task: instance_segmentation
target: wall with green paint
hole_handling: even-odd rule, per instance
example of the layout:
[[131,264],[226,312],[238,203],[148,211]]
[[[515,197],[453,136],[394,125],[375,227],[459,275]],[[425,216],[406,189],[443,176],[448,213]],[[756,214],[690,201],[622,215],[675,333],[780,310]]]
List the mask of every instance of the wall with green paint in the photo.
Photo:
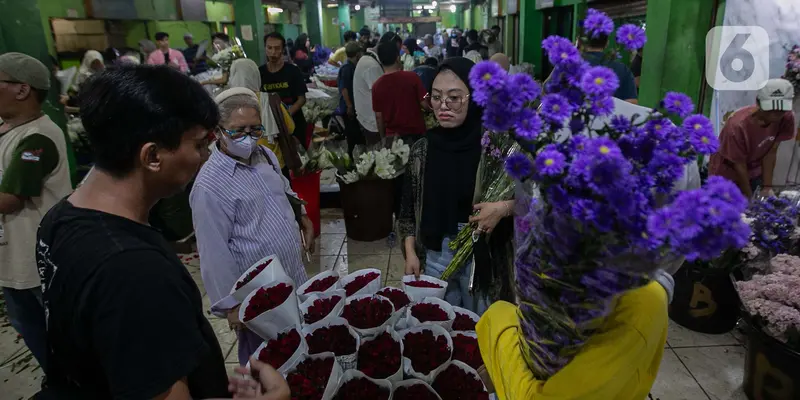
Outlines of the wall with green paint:
[[350,17],[351,30],[358,32],[365,24],[365,20],[364,9],[359,10],[351,12]]
[[86,16],[84,5],[82,0],[38,0],[38,5],[40,12],[40,17],[47,49],[50,54],[56,55],[52,31],[50,23],[50,18],[66,18],[74,10],[73,16],[77,18],[85,18]]
[[541,42],[543,39],[543,33],[544,15],[542,11],[536,9],[533,1],[520,1],[520,35],[519,40],[520,60],[534,65],[535,76],[541,79],[542,71],[542,59]]
[[487,27],[485,23],[484,16],[485,8],[480,6],[471,6],[471,12],[470,16],[472,20],[471,23],[471,28],[478,30],[486,29]]
[[339,46],[341,40],[340,37],[338,25],[333,25],[332,21],[336,18],[337,22],[339,17],[338,7],[333,8],[322,8],[322,44],[327,47],[333,48],[334,47]]
[[452,28],[458,26],[462,28],[465,26],[464,19],[463,6],[458,5],[455,13],[450,11],[449,8],[440,8],[439,13],[442,19],[441,23],[444,28]]
[[213,21],[226,22],[235,21],[234,10],[232,4],[226,2],[220,1],[206,1],[206,9],[207,17],[209,21]]
[[138,0],[134,0],[134,4],[136,9],[138,19],[151,20],[177,20],[178,14],[175,1],[168,1]]
[[[339,43],[336,45],[339,46],[343,41],[343,36],[345,32],[351,29],[350,12],[350,7],[345,5],[338,7],[338,15],[340,24],[339,33]],[[341,25],[344,24],[344,27]]]

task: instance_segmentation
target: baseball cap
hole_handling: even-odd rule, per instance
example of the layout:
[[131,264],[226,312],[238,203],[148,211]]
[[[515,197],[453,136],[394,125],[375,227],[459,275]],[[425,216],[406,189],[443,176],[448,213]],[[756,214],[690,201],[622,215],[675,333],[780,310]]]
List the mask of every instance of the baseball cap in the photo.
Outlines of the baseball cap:
[[50,89],[50,72],[46,66],[38,60],[25,54],[16,52],[11,52],[0,55],[0,71],[8,75],[14,81],[27,84],[35,89],[46,90]]
[[188,32],[183,35],[183,38],[193,38],[193,34],[192,34]]
[[794,89],[792,84],[788,81],[784,79],[770,79],[763,88],[758,91],[757,98],[760,108],[766,111],[792,111],[792,101],[794,97]]

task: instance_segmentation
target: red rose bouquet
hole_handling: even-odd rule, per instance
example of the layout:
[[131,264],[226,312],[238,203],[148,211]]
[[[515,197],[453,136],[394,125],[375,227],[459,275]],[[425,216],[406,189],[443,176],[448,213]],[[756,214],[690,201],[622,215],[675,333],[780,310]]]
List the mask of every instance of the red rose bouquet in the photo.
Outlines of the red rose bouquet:
[[274,368],[279,370],[283,365],[297,354],[298,350],[306,350],[301,348],[302,339],[300,333],[295,327],[280,334],[274,339],[268,341],[264,344],[256,351],[258,360],[270,364]]
[[333,271],[326,271],[316,275],[308,280],[297,289],[297,295],[301,302],[305,302],[309,298],[311,294],[318,294],[331,292],[339,288],[337,284],[339,281],[339,274]]
[[249,282],[265,269],[269,265],[270,265],[273,260],[269,259],[264,262],[255,266],[255,267],[248,270],[245,274],[245,276],[238,281],[235,286],[235,290],[239,289]]
[[344,372],[333,400],[388,400],[391,394],[391,383],[384,380],[372,379],[355,370],[349,370]]
[[423,381],[416,379],[410,379],[396,383],[392,398],[394,400],[442,400],[429,385]]
[[451,335],[453,350],[452,359],[460,361],[477,370],[481,366],[484,364],[477,339],[477,335],[473,332],[458,332]]
[[389,322],[390,318],[394,312],[394,308],[390,300],[384,297],[375,295],[359,295],[347,299],[344,307],[342,311],[342,317],[346,319],[351,326],[364,336],[372,335],[382,330],[385,325]]
[[478,315],[471,311],[463,308],[454,306],[453,310],[455,314],[455,318],[453,322],[451,330],[454,331],[475,331],[477,322],[480,318]]
[[278,280],[289,277],[288,276],[278,258],[274,255],[270,255],[256,262],[243,273],[240,276],[230,290],[230,296],[236,300],[236,304],[242,303],[248,295],[257,289]]
[[308,347],[309,354],[314,354],[326,352],[332,352],[337,356],[351,355],[357,352],[358,336],[344,324],[319,327],[305,337]]
[[403,332],[403,343],[405,362],[405,371],[407,375],[424,380],[426,382],[432,382],[433,374],[440,367],[450,360],[452,353],[452,342],[448,332],[438,325],[421,325]]
[[292,287],[284,283],[281,283],[277,285],[267,288],[261,288],[256,291],[255,295],[251,297],[248,305],[245,310],[243,322],[249,321],[266,311],[271,310],[279,305],[283,304],[292,293]]
[[373,294],[381,287],[381,271],[376,269],[365,269],[363,270],[356,271],[341,279],[342,286],[345,290],[348,297],[356,295]]
[[489,396],[487,391],[479,376],[475,370],[459,361],[451,361],[448,365],[439,372],[434,379],[432,387],[443,400],[488,400]]
[[401,362],[402,346],[401,340],[394,331],[387,329],[387,331],[373,338],[363,341],[358,351],[358,370],[370,377],[377,379],[388,379],[391,381],[396,381],[402,379],[403,373]]
[[406,293],[399,289],[391,287],[385,287],[376,293],[387,298],[393,303],[395,311],[399,311],[409,304],[410,304],[411,300],[409,296]]
[[301,319],[297,299],[291,278],[285,277],[255,290],[245,298],[239,310],[239,318],[249,329],[266,340],[273,338],[287,328],[301,325]]
[[337,388],[337,385],[342,373],[341,367],[335,362],[335,359],[331,353],[325,353],[323,354],[308,356],[296,365],[286,376],[286,380],[290,387],[293,400],[320,400],[324,398],[331,398]]
[[304,322],[307,324],[312,324],[330,316],[337,316],[343,307],[344,303],[344,295],[343,291],[336,291],[336,293],[332,293],[328,297],[324,294],[318,298],[316,295],[310,298],[300,306],[303,316]]
[[433,297],[443,299],[448,285],[447,282],[430,276],[422,275],[418,279],[412,275],[403,276],[403,289],[414,302],[419,302],[428,297]]
[[424,323],[428,323],[441,326],[448,331],[451,329],[455,314],[451,305],[445,301],[437,298],[425,298],[421,302],[414,304],[407,309],[407,327],[414,327]]

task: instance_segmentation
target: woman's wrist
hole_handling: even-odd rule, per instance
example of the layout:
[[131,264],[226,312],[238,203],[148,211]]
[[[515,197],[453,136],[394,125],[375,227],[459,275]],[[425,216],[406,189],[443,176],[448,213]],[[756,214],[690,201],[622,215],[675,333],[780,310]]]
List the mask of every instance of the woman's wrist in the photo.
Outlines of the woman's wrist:
[[406,254],[406,258],[409,255],[416,255],[415,250],[415,244],[416,238],[413,236],[409,236],[404,239],[404,243],[403,243]]

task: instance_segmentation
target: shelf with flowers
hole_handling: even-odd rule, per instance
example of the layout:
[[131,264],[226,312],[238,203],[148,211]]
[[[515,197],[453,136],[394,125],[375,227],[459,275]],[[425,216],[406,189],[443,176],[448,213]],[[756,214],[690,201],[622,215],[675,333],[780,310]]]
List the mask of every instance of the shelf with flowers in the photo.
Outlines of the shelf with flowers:
[[[484,108],[483,125],[493,132],[506,132],[521,148],[505,158],[505,171],[516,180],[516,251],[515,268],[520,326],[520,350],[531,373],[538,379],[548,379],[573,360],[590,337],[592,323],[613,313],[613,298],[647,284],[661,267],[684,257],[690,261],[715,259],[726,249],[744,247],[751,231],[742,218],[747,202],[732,182],[712,176],[704,187],[692,189],[684,178],[696,164],[697,156],[714,153],[719,145],[709,118],[695,113],[689,96],[670,92],[656,111],[630,104],[612,97],[621,82],[610,68],[589,65],[569,39],[551,35],[541,44],[555,70],[543,87],[528,77],[508,73],[492,62],[478,63],[469,74],[475,102]],[[588,36],[611,35],[615,26],[607,15],[590,9],[581,27]],[[626,24],[617,31],[617,42],[630,49],[641,48],[646,39],[643,29]]]
[[387,237],[392,230],[393,223],[394,187],[393,180],[404,173],[410,153],[410,147],[400,139],[391,140],[387,139],[373,146],[355,146],[352,159],[345,145],[331,143],[329,149],[331,154],[330,161],[337,170],[337,180],[340,186],[340,193],[347,234],[352,239],[363,241],[373,241]]

